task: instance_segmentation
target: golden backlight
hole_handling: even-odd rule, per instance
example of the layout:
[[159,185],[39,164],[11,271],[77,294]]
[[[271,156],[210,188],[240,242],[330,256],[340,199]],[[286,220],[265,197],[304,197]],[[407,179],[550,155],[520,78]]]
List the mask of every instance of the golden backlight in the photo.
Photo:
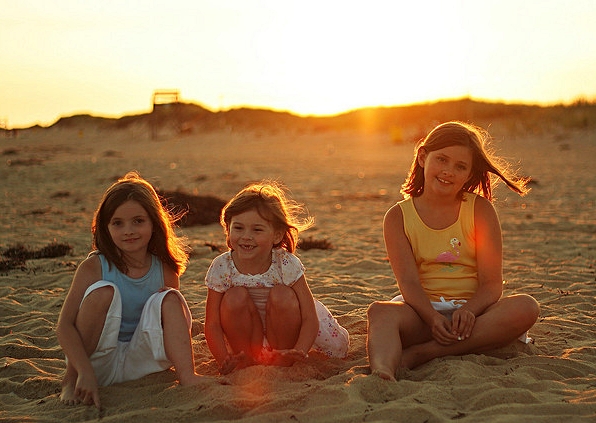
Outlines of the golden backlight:
[[0,121],[9,126],[52,123],[60,116],[84,112],[113,117],[149,109],[152,91],[161,88],[179,89],[183,101],[196,102],[214,110],[245,106],[287,110],[300,114],[333,114],[368,106],[387,106],[467,96],[484,99],[540,103],[570,101],[582,96],[596,96],[596,44],[587,42],[595,37],[596,8],[591,0],[545,3],[535,0],[470,1],[466,0],[431,0],[411,2],[375,0],[360,3],[331,0],[280,1],[268,0],[173,0],[166,2],[129,1],[85,2],[70,0],[17,2],[0,0],[0,49],[4,66],[0,66]]

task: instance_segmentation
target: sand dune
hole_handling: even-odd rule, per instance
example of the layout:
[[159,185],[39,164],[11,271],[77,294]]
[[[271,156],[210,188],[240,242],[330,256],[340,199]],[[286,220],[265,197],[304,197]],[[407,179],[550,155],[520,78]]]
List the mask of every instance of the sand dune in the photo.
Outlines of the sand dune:
[[[391,298],[397,290],[382,244],[381,222],[384,212],[400,198],[399,189],[411,160],[412,143],[395,144],[388,132],[373,134],[333,131],[324,133],[223,131],[182,135],[166,134],[152,140],[140,126],[117,130],[99,130],[92,126],[22,130],[17,139],[0,139],[2,191],[0,197],[0,252],[19,242],[35,250],[55,241],[73,246],[70,256],[27,260],[23,266],[0,273],[0,422],[104,421],[153,422],[241,421],[246,422],[355,422],[366,421],[563,422],[596,421],[596,338],[595,319],[596,171],[596,131],[556,127],[541,133],[511,130],[516,124],[493,126],[497,148],[505,156],[518,160],[523,173],[534,177],[533,191],[523,199],[499,187],[497,206],[504,230],[506,293],[530,293],[542,304],[541,317],[531,332],[534,344],[517,344],[485,354],[442,358],[405,373],[399,383],[388,383],[368,376],[365,346],[367,306],[374,300]],[[300,251],[312,292],[329,307],[351,334],[351,349],[346,360],[331,360],[318,356],[289,368],[252,367],[220,378],[201,331],[206,295],[203,279],[210,261],[219,253],[205,244],[225,245],[221,228],[216,224],[183,228],[194,250],[190,266],[182,278],[182,290],[192,310],[197,332],[193,341],[198,371],[207,376],[202,384],[188,389],[177,386],[172,372],[154,374],[137,381],[101,388],[103,411],[84,406],[67,407],[57,400],[65,360],[54,333],[57,317],[77,264],[89,252],[91,216],[104,189],[117,177],[134,168],[161,189],[216,196],[226,200],[248,182],[265,178],[283,181],[316,218],[316,226],[302,236],[328,240],[334,249]]]

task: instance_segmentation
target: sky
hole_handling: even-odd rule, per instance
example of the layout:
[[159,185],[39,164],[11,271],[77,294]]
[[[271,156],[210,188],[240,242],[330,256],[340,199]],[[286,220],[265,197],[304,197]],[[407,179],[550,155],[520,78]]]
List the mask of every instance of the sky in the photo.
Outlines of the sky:
[[85,113],[111,117],[150,112],[155,89],[178,89],[182,101],[196,103],[215,111],[241,107],[265,108],[303,115],[331,115],[364,107],[403,105],[464,97],[512,103],[551,104],[596,98],[596,1],[590,0],[360,0],[169,0],[165,1],[115,0],[0,0],[0,126],[8,128],[53,124],[59,117]]

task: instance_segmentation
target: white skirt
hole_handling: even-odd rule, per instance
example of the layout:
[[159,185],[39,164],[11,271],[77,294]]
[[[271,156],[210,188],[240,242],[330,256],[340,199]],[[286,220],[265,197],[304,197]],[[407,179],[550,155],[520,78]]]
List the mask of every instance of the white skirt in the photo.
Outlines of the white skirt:
[[[318,334],[312,347],[315,351],[322,353],[329,357],[340,358],[346,358],[349,347],[349,334],[347,330],[341,326],[328,309],[319,301],[315,299],[314,302],[319,324]],[[248,288],[249,294],[259,312],[264,329],[265,327],[265,316],[266,304],[269,292],[268,288]],[[264,338],[264,346],[268,346],[268,342]]]

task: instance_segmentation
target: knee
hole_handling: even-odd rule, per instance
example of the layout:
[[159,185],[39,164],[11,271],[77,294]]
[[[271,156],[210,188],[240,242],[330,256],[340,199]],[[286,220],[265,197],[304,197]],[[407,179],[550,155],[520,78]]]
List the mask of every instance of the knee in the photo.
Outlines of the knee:
[[284,285],[277,285],[270,289],[267,301],[267,308],[269,311],[274,310],[284,311],[288,311],[292,312],[299,308],[298,300],[294,291],[292,288]]
[[110,285],[106,285],[93,290],[93,291],[88,294],[81,305],[81,309],[86,308],[92,308],[98,310],[108,309],[113,299],[114,295],[114,287]]
[[232,311],[245,309],[248,301],[252,301],[249,294],[247,289],[243,287],[232,287],[225,292],[222,299],[221,306],[222,309]]
[[511,296],[511,298],[515,301],[510,304],[507,313],[513,325],[520,328],[520,330],[526,330],[534,325],[539,317],[540,309],[539,303],[530,295],[522,294]]
[[[172,321],[179,322],[178,318],[186,321],[190,328],[192,324],[192,317],[189,309],[181,295],[176,289],[170,289],[163,297],[161,301],[161,311],[162,327],[164,323]],[[153,306],[149,306],[151,310]]]
[[390,306],[387,305],[387,303],[381,302],[376,301],[369,305],[367,312],[367,319],[369,323],[379,321],[387,321],[394,313],[390,313]]
[[163,308],[172,307],[180,307],[181,303],[180,298],[177,292],[174,292],[174,290],[169,290],[165,296],[163,297],[162,304],[162,310]]
[[527,310],[527,314],[530,321],[531,320],[532,324],[535,323],[539,316],[540,312],[540,306],[537,300],[532,297],[533,296],[527,295],[523,295],[524,301],[523,307]]

